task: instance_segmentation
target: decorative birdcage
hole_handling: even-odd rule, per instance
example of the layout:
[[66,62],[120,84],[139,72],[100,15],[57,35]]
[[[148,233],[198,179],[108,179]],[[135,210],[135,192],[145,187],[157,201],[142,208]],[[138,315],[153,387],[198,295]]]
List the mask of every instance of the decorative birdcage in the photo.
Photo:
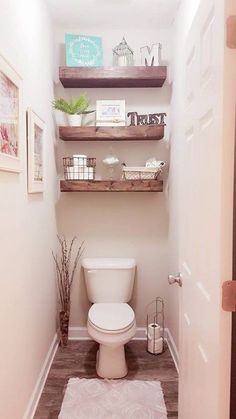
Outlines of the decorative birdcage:
[[116,66],[133,66],[134,64],[134,54],[133,50],[129,47],[124,37],[123,38],[120,44],[117,45],[113,50],[113,65]]

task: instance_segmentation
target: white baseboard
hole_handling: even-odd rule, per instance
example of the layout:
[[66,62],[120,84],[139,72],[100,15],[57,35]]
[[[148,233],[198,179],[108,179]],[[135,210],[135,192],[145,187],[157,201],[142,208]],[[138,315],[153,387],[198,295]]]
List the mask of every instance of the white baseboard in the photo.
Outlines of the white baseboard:
[[135,337],[134,335],[133,340],[146,340],[146,327],[137,327],[136,330]]
[[59,344],[57,334],[55,334],[41,370],[37,380],[33,391],[31,396],[25,413],[23,417],[23,419],[33,419],[37,406],[43,390],[49,371]]
[[[168,328],[165,328],[165,338],[167,343],[174,362],[176,367],[177,371],[179,371],[178,367],[179,363],[179,358],[178,351],[173,338]],[[69,330],[69,340],[91,340],[91,338],[88,333],[86,327],[70,327]],[[146,340],[146,328],[144,327],[137,327],[135,336],[134,336],[133,340]]]
[[172,335],[171,334],[169,329],[167,327],[165,330],[165,338],[173,360],[177,371],[179,374],[179,355],[178,350],[175,343]]
[[[91,338],[87,331],[87,328],[85,327],[70,327],[69,330],[69,340],[91,340]],[[136,329],[136,333],[133,339],[136,340],[144,340],[146,339],[145,334],[146,329],[145,327],[141,327]]]
[[68,339],[71,340],[91,340],[91,338],[88,333],[87,328],[88,327],[69,327],[69,335]]

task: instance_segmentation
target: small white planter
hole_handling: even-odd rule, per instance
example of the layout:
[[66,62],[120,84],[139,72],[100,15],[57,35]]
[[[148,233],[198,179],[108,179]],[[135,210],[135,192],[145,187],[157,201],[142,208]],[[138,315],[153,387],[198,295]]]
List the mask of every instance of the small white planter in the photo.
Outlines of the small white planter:
[[79,114],[72,114],[74,115],[68,114],[67,117],[68,121],[68,125],[71,126],[81,126],[82,124],[82,116],[81,114],[77,115]]
[[66,126],[68,122],[67,121],[67,115],[63,112],[58,110],[54,110],[54,118],[57,126]]

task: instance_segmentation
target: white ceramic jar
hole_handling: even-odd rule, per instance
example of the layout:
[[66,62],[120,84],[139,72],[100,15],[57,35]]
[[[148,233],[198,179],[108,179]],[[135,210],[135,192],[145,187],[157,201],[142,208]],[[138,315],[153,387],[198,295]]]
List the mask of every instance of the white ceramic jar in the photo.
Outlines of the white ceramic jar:
[[81,126],[82,124],[82,114],[69,114],[67,115],[68,125],[71,126]]

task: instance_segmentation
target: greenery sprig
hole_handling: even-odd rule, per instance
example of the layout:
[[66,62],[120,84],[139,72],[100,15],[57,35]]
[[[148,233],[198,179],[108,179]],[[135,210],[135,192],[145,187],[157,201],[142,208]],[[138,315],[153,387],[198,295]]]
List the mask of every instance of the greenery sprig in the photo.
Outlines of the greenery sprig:
[[76,98],[73,98],[68,101],[62,98],[58,99],[55,99],[52,103],[54,109],[61,111],[67,114],[73,115],[74,114],[80,114],[91,113],[95,111],[86,111],[89,106],[89,101],[86,95],[87,94],[83,94]]

